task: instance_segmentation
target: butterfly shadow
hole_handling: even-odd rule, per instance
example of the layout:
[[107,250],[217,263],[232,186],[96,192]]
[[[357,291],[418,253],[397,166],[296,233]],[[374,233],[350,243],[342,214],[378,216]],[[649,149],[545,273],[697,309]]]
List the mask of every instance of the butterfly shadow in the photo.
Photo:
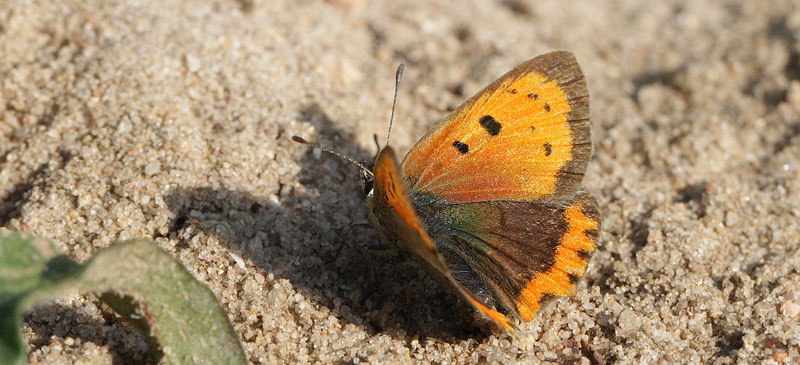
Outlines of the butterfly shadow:
[[[302,169],[298,177],[301,189],[290,183],[281,186],[278,203],[266,196],[255,196],[244,191],[206,187],[173,189],[165,199],[176,217],[171,221],[170,238],[174,234],[181,242],[177,248],[185,247],[196,229],[214,236],[233,253],[274,275],[275,280],[288,279],[294,288],[307,299],[331,310],[343,324],[354,324],[366,328],[371,334],[386,333],[400,339],[429,338],[445,342],[482,339],[486,336],[473,319],[473,310],[448,292],[418,267],[384,247],[376,250],[378,239],[370,223],[357,167],[343,159],[325,154],[315,154],[310,147],[301,162]],[[319,132],[318,136],[302,136],[320,142],[371,166],[375,151],[366,151],[354,143],[354,134],[337,127],[318,105],[310,105],[299,111],[299,118],[313,123]],[[308,148],[298,144],[295,148]]]

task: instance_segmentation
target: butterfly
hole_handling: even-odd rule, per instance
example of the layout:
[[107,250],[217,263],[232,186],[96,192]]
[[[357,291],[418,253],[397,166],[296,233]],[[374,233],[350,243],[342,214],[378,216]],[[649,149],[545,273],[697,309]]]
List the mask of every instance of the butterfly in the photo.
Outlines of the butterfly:
[[[470,98],[433,127],[399,163],[394,151],[388,144],[378,153],[373,169],[361,168],[366,171],[365,190],[374,226],[383,241],[397,244],[441,282],[501,329],[514,330],[511,314],[529,322],[545,303],[558,296],[573,295],[597,244],[601,219],[597,200],[580,186],[592,155],[589,113],[589,96],[584,75],[572,53],[560,51],[536,57],[518,66]],[[310,144],[297,136],[294,141]]]

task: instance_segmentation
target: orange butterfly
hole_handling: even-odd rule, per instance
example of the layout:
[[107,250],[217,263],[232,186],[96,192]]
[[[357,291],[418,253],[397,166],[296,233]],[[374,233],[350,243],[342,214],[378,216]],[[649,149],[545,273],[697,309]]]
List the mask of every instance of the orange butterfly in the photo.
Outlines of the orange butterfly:
[[[588,193],[581,190],[581,183],[592,153],[589,118],[589,98],[585,79],[574,57],[569,52],[552,52],[523,63],[472,97],[431,129],[410,151],[400,165],[392,148],[387,146],[380,151],[366,186],[372,218],[382,239],[397,244],[411,254],[438,279],[501,328],[513,330],[508,314],[513,313],[528,322],[546,301],[558,296],[572,295],[595,249],[600,225],[600,215],[596,200]],[[292,137],[295,141],[308,143],[298,137]]]

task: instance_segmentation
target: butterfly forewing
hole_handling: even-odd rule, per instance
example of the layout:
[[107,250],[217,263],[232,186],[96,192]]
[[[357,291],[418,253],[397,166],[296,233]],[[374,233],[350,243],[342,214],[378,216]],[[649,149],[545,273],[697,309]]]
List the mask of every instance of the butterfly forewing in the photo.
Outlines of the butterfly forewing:
[[412,190],[431,194],[451,202],[466,202],[496,200],[561,201],[568,199],[577,191],[591,155],[591,139],[589,130],[588,95],[584,77],[573,56],[566,52],[554,52],[533,59],[517,67],[467,101],[436,126],[416,144],[403,161],[403,174]]

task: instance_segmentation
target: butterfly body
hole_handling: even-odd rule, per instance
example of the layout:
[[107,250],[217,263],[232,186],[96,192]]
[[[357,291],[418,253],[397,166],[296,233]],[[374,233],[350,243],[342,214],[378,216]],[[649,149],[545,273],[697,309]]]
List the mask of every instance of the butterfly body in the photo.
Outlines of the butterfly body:
[[578,281],[583,275],[597,241],[600,219],[596,199],[579,188],[592,152],[588,110],[588,94],[584,78],[573,56],[566,52],[554,52],[533,59],[519,66],[479,92],[435,126],[410,151],[400,164],[391,146],[379,151],[373,170],[372,190],[368,196],[371,215],[381,238],[406,250],[442,282],[500,328],[514,329],[508,317],[512,312],[527,322],[550,298],[573,294]]

